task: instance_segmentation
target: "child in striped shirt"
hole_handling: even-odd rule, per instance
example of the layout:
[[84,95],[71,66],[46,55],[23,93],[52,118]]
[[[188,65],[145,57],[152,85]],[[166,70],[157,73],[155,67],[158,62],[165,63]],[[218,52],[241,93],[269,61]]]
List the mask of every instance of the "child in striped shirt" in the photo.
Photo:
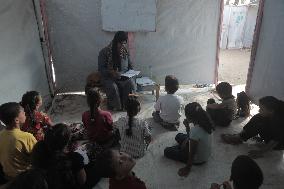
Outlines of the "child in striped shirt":
[[118,128],[120,132],[121,138],[120,145],[121,143],[121,148],[120,150],[130,155],[134,158],[139,158],[143,156],[147,148],[147,147],[151,140],[151,136],[149,128],[147,123],[145,120],[137,118],[137,114],[140,112],[141,106],[140,108],[140,103],[138,100],[138,96],[132,95],[130,95],[127,100],[126,105],[127,117],[123,117],[118,120],[117,123],[117,128]]

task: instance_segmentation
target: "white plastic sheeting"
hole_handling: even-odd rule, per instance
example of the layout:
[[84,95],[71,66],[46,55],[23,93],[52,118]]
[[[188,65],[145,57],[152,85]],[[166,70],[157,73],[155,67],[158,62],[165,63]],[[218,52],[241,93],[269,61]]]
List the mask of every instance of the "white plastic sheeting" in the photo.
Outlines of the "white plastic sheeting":
[[[215,80],[215,73],[217,45],[217,34],[221,0],[214,0],[210,1],[204,0],[180,0],[176,1],[168,0],[157,0],[157,25],[156,32],[145,33],[145,32],[134,33],[134,65],[137,69],[141,70],[143,75],[150,75],[151,70],[157,81],[162,83],[166,74],[175,74],[180,79],[181,83],[213,83]],[[56,80],[58,89],[62,92],[83,90],[86,76],[92,71],[97,70],[97,57],[100,49],[107,45],[113,37],[113,33],[105,32],[102,31],[101,15],[101,0],[86,0],[82,1],[74,0],[46,0],[52,50],[55,63]]]
[[102,0],[102,6],[101,10],[103,30],[108,31],[155,31],[156,25],[156,16],[157,12],[156,5],[156,0],[142,0],[144,1],[138,0]]
[[251,47],[253,38],[254,30],[256,22],[257,12],[257,6],[251,6],[247,5],[243,6],[235,6],[229,5],[231,6],[224,6],[223,16],[222,29],[220,47],[223,49],[237,49],[246,47],[249,48]]
[[284,14],[284,0],[268,0],[270,1],[265,1],[264,6],[263,16],[258,45],[254,64],[250,86],[248,88],[249,95],[253,97],[253,99],[258,99],[264,96],[271,95],[283,100],[284,100],[284,73],[283,75],[284,67]]
[[45,65],[42,54],[39,37],[38,28],[36,21],[32,0],[0,0],[0,67],[0,91],[1,97],[0,104],[10,101],[20,101],[23,94],[29,90],[35,90],[40,91],[43,97],[49,97],[48,83],[46,78]]
[[258,10],[258,6],[249,6],[248,9],[246,20],[244,31],[243,42],[243,46],[246,48],[251,48],[253,40],[254,31],[256,23],[257,14]]

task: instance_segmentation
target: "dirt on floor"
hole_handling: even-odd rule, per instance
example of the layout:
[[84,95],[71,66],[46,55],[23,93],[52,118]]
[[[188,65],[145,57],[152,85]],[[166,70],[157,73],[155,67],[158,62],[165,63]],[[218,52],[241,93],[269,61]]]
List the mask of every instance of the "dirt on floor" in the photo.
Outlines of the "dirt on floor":
[[248,71],[249,63],[250,59],[251,51],[250,49],[235,49],[233,50],[221,50],[219,56],[219,64],[218,77],[218,81],[226,81],[234,85],[246,84],[246,80]]

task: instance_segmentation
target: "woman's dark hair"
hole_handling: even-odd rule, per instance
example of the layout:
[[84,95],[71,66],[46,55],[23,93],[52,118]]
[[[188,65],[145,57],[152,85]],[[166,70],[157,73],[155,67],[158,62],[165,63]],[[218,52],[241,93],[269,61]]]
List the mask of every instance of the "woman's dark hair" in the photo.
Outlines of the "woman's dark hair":
[[97,158],[94,163],[94,170],[96,170],[99,175],[100,176],[106,178],[114,178],[116,175],[113,162],[113,151],[109,149],[107,150],[106,150],[97,156]]
[[177,91],[179,87],[179,83],[177,78],[175,76],[171,75],[167,75],[165,78],[165,89],[169,94],[173,94]]
[[235,187],[235,189],[257,189],[262,185],[263,181],[263,175],[261,170],[257,163],[249,157],[245,155],[240,155],[233,161],[231,171],[231,175],[230,180],[232,180]]
[[117,47],[118,43],[121,43],[125,41],[127,42],[128,38],[128,36],[126,32],[122,31],[117,31],[119,32],[116,32],[112,41],[112,58],[114,66],[117,67],[119,64],[120,66],[120,55],[118,51],[117,52]]
[[19,103],[13,102],[7,102],[9,103],[5,103],[0,106],[0,118],[3,123],[7,126],[13,123],[16,117],[18,117],[19,114],[21,110],[21,107]]
[[232,96],[232,88],[231,84],[230,84],[227,82],[223,82],[219,83],[216,87],[216,92],[217,90],[218,94],[221,94],[228,97],[228,96]]
[[40,100],[40,96],[39,92],[35,91],[27,91],[22,97],[22,99],[21,104],[24,109],[26,114],[28,118],[31,122],[32,125],[30,126],[34,126],[36,125],[35,114],[34,116],[34,111],[36,108],[36,107]]
[[93,123],[95,122],[95,118],[97,114],[98,110],[99,105],[100,107],[101,97],[99,92],[96,88],[92,88],[87,91],[87,102],[90,108],[90,114],[91,122]]
[[283,116],[284,112],[284,102],[272,96],[266,96],[264,97],[259,100],[259,104],[263,105],[265,107],[270,110],[274,112],[274,115],[279,116]]
[[141,108],[140,101],[139,103],[138,96],[130,95],[129,95],[125,105],[126,105],[126,109],[129,120],[128,123],[129,127],[130,128],[126,129],[126,132],[127,136],[132,136],[132,129],[134,115],[135,117],[139,112]]
[[60,123],[55,125],[48,130],[45,135],[44,142],[50,152],[61,152],[67,146],[71,136],[71,132],[68,126],[69,125],[67,125],[63,123]]
[[192,122],[193,124],[197,124],[207,132],[207,133],[211,134],[214,129],[213,125],[208,115],[205,110],[204,111],[200,104],[196,102],[193,102],[188,104],[185,107],[185,115],[189,122]]
[[9,184],[8,185],[7,189],[47,189],[49,188],[46,180],[46,176],[44,171],[39,169],[33,169],[29,170],[20,174]]

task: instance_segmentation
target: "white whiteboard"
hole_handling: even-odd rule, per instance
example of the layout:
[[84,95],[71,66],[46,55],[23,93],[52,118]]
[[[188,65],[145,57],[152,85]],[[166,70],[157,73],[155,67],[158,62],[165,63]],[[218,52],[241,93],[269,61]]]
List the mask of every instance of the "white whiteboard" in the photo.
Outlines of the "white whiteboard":
[[156,27],[156,17],[157,11],[156,0],[102,0],[101,12],[102,20],[102,24],[103,30],[108,31],[155,31]]

